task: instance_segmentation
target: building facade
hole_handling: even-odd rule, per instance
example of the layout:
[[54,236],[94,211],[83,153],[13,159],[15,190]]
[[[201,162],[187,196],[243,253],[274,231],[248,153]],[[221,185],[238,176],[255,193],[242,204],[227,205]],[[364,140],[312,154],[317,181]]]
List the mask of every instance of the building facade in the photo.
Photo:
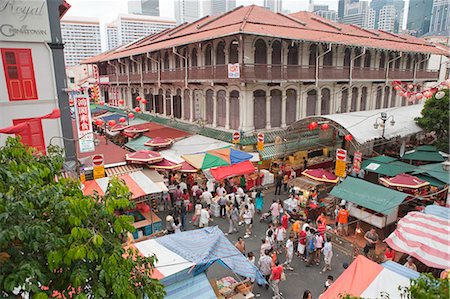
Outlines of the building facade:
[[[86,64],[97,63],[101,75],[109,78],[110,86],[104,88],[103,92],[108,93],[109,105],[117,106],[120,99],[124,99],[127,107],[132,109],[140,105],[145,112],[227,131],[238,130],[251,135],[258,131],[278,130],[308,116],[367,110],[408,105],[405,98],[398,97],[391,84],[394,79],[416,83],[437,80],[438,72],[427,70],[427,61],[431,53],[441,55],[442,51],[420,39],[400,36],[381,31],[363,29],[356,26],[335,23],[308,12],[301,12],[288,15],[277,14],[256,5],[238,8],[221,17],[208,17],[188,25],[182,25],[162,35],[152,36],[117,51],[101,54],[85,61]],[[136,101],[137,95],[148,100],[144,106]],[[319,33],[327,38],[314,40]],[[263,26],[260,20],[268,20]]]
[[193,22],[202,17],[210,15],[215,15],[219,14],[224,13],[233,9],[236,7],[236,0],[176,0],[175,3],[175,17],[177,24],[181,24],[185,22]]
[[374,28],[377,29],[397,33],[402,29],[404,10],[404,0],[372,0],[370,4],[371,9],[373,9],[375,15],[375,19]]
[[430,32],[446,32],[448,37],[450,30],[450,0],[434,0],[433,4],[431,21],[430,26]]
[[[46,149],[50,144],[62,146],[62,138],[52,138],[63,136],[60,119],[47,116],[55,109],[60,108],[57,91],[57,84],[55,78],[55,69],[52,56],[52,49],[47,45],[53,41],[46,0],[36,1],[8,2],[0,12],[0,56],[0,146],[4,145],[8,136],[20,136],[24,144],[35,148],[42,153],[46,153]],[[35,14],[31,14],[26,18],[21,18],[19,14],[13,14],[12,11],[39,11]],[[34,29],[14,32],[14,28],[30,28]],[[4,128],[10,128],[9,133],[4,132]],[[59,23],[59,14],[55,16]],[[23,129],[19,126],[23,124]],[[64,71],[64,65],[61,66]]]
[[118,34],[118,27],[117,22],[113,22],[106,25],[106,49],[104,50],[109,50],[117,47],[118,45],[119,47]]
[[342,18],[340,18],[340,22],[347,24],[351,24],[359,26],[368,29],[375,29],[375,13],[373,9],[371,9],[368,1],[349,1],[344,3],[343,9],[344,9]]
[[429,32],[430,28],[430,22],[432,14],[433,1],[427,0],[410,0],[408,9],[407,22],[406,27],[409,33],[415,36],[421,36]]
[[273,12],[277,13],[278,12],[282,12],[282,0],[264,0],[264,7],[272,11]]
[[74,17],[64,17],[61,21],[61,32],[64,45],[65,61],[67,66],[78,65],[80,61],[97,54],[102,51],[101,46],[100,25],[99,20],[95,18],[78,17]]
[[128,13],[131,14],[138,14],[150,16],[160,16],[159,4],[159,0],[129,0],[128,3]]

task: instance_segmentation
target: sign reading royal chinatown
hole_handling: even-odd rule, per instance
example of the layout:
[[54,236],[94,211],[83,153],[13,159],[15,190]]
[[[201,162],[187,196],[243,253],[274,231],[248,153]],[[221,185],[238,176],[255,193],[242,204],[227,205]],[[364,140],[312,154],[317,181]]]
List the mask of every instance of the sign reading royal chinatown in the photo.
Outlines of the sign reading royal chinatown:
[[0,0],[0,40],[5,41],[47,42],[51,42],[51,36],[47,6],[46,0]]
[[228,78],[240,78],[240,68],[239,63],[234,63],[236,64],[228,64]]
[[80,152],[83,153],[87,152],[91,152],[95,150],[94,139],[90,110],[89,101],[87,96],[77,96],[74,103],[75,109],[75,115],[78,134]]

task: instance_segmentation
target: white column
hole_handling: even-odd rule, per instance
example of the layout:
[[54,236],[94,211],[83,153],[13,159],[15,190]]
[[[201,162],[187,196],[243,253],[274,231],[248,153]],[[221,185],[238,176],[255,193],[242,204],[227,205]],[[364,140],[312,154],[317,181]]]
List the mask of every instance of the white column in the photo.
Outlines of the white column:
[[240,125],[240,129],[245,132],[254,131],[254,100],[253,93],[252,89],[248,88],[249,87],[244,87],[240,93],[239,109]]
[[152,99],[152,104],[153,112],[157,113],[156,112],[156,98],[157,94],[153,93],[152,92],[152,97],[151,101]]
[[170,108],[171,106],[170,112],[170,116],[174,116],[174,110],[173,99],[174,95],[171,94],[170,97]]
[[[362,87],[356,90],[358,91],[357,100],[356,111],[360,111],[361,109],[361,103],[362,91]],[[360,90],[361,88],[361,92],[359,92]]]
[[189,122],[193,122],[194,116],[194,110],[195,96],[195,92],[193,89],[192,93],[190,90],[189,93],[189,97],[190,103],[189,101],[190,109]]
[[297,121],[301,119],[302,106],[301,99],[301,94],[302,90],[300,86],[299,85],[299,90],[296,95],[296,116],[295,120]]
[[321,99],[322,97],[321,93],[321,89],[319,87],[317,90],[316,110],[316,115],[321,115],[321,101],[322,103]]
[[226,95],[226,116],[225,129],[229,129],[230,127],[230,100],[229,93],[227,97]]
[[270,96],[266,96],[266,129],[271,129],[271,122],[270,118],[271,114],[270,104],[271,102],[271,96],[269,95]]
[[306,117],[307,104],[306,106],[307,93],[306,92],[302,92],[300,96],[302,98],[300,99],[301,105],[301,112],[300,119],[302,119]]
[[343,100],[342,93],[342,87],[340,86],[339,85],[336,92],[336,96],[334,112],[335,114],[338,110],[341,114],[342,112],[342,98]]
[[185,98],[184,100],[184,91],[183,89],[180,95],[181,101],[181,119],[185,120],[184,119],[184,104],[185,106],[184,102]]
[[163,91],[162,96],[163,102],[162,100],[163,106],[163,115],[166,116],[167,114],[166,96],[166,94],[165,90],[161,90]]
[[281,119],[281,127],[284,128],[286,127],[286,110],[287,96],[284,91],[284,94],[282,96]]
[[216,93],[214,93],[213,98],[213,121],[212,126],[215,127],[217,126],[217,100]]

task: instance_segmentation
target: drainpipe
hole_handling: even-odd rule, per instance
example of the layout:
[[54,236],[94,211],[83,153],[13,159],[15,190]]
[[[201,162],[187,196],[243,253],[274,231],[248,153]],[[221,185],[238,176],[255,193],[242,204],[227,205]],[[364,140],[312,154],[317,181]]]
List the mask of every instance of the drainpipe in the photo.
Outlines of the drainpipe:
[[417,69],[420,63],[421,63],[428,60],[430,58],[428,57],[426,58],[425,58],[415,63],[414,66],[413,82],[414,85],[416,82]]
[[189,87],[188,86],[188,70],[187,63],[188,65],[187,57],[184,56],[178,53],[175,47],[173,47],[172,50],[173,50],[173,54],[174,54],[181,58],[182,59],[184,59],[185,63],[185,88]]
[[143,87],[143,82],[142,67],[142,63],[141,63],[136,59],[133,58],[133,56],[130,56],[130,60],[137,63],[140,66],[139,70],[140,68],[140,75],[141,87]]
[[353,79],[353,77],[352,79],[353,73],[354,61],[359,58],[360,58],[365,55],[366,51],[366,49],[364,46],[362,53],[361,53],[352,59],[351,59],[350,63],[349,80],[349,84],[351,87]]
[[402,52],[400,52],[399,56],[392,58],[394,59],[389,60],[387,64],[385,84],[388,85],[389,78],[389,74],[390,66],[391,62],[393,62],[401,58],[402,56]]
[[126,85],[130,86],[129,70],[124,62],[121,61],[121,58],[118,58],[118,62],[123,65],[124,65],[126,70],[127,70],[127,78],[128,84]]
[[161,77],[160,70],[160,66],[159,61],[155,59],[150,56],[150,53],[147,53],[146,55],[148,59],[156,63],[157,67],[157,75],[158,87],[161,87],[161,80],[160,75]]
[[328,44],[328,47],[326,51],[320,55],[319,54],[316,58],[315,78],[315,84],[316,88],[318,86],[319,74],[319,59],[324,56],[332,50],[331,44],[332,43]]

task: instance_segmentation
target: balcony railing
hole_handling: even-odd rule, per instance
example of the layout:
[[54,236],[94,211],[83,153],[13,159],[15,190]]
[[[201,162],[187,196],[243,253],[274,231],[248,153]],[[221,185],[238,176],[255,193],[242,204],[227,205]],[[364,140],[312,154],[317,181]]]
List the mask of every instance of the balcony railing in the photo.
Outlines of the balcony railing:
[[[282,65],[252,64],[246,64],[240,67],[240,78],[228,78],[228,65],[204,66],[192,67],[188,68],[188,82],[209,81],[217,81],[221,82],[238,81],[240,82],[245,81],[251,82],[258,81],[291,81],[295,80],[304,81],[316,81],[316,66]],[[158,76],[158,71],[144,72],[142,76],[144,83],[156,83],[159,79],[161,83],[170,82],[181,81],[185,80],[185,68],[178,69],[162,69]],[[324,66],[320,66],[317,74],[319,80],[340,81],[348,81],[350,78],[350,71],[349,67]],[[352,80],[386,80],[386,69],[358,67],[354,67],[352,73]],[[412,80],[414,75],[412,70],[407,70],[391,69],[388,73],[389,80]],[[118,79],[119,83],[140,83],[141,79],[141,74],[137,73],[132,73],[129,77],[125,74],[119,74]],[[416,79],[425,80],[434,80],[438,79],[438,71],[429,71],[421,70],[416,72]],[[117,78],[115,74],[109,74],[110,82],[117,82]]]

